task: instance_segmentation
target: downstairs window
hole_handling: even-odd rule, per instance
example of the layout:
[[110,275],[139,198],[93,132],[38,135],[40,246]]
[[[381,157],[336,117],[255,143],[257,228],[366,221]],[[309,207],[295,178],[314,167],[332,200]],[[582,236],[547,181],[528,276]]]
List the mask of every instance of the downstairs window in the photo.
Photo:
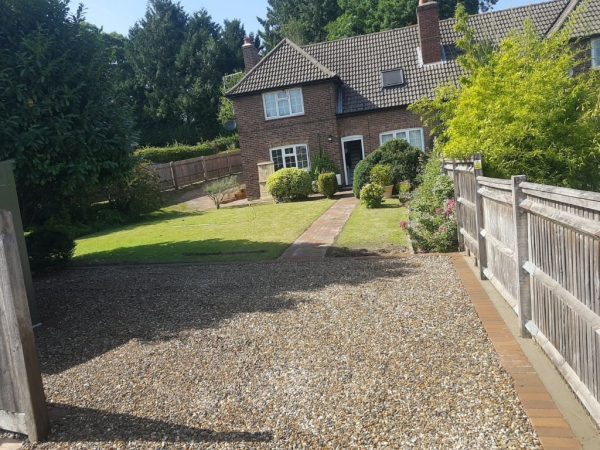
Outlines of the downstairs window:
[[293,145],[276,148],[270,150],[272,160],[274,164],[275,171],[285,168],[293,167],[308,170],[309,168],[309,163],[308,146],[305,144],[299,144],[297,145]]
[[423,128],[415,128],[413,129],[407,129],[397,130],[386,132],[380,134],[380,144],[382,145],[394,139],[402,139],[406,141],[411,145],[424,151],[424,145]]

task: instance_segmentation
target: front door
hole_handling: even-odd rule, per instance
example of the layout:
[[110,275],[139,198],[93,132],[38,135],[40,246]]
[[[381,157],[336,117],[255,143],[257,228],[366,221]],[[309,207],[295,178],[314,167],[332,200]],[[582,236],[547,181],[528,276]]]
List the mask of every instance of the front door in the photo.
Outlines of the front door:
[[353,185],[353,176],[355,167],[364,157],[364,153],[363,140],[362,136],[353,136],[351,137],[343,138],[342,142],[346,179],[348,185]]

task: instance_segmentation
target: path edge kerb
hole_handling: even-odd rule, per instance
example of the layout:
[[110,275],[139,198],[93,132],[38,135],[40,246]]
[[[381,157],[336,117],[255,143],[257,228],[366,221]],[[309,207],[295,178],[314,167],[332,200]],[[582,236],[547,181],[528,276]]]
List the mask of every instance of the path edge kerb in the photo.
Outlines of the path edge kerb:
[[559,409],[537,373],[524,353],[480,282],[469,266],[463,254],[456,253],[450,255],[459,280],[471,300],[488,337],[499,357],[501,365],[512,378],[514,387],[521,404],[539,438],[544,449],[581,449],[582,445],[575,436],[571,427]]

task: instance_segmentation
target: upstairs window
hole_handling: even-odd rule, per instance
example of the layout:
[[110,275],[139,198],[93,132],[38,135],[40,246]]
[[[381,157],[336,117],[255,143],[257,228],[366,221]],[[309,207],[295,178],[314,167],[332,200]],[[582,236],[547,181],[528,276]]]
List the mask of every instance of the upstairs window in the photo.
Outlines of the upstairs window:
[[304,144],[299,144],[297,145],[292,145],[271,149],[271,158],[274,164],[274,168],[276,171],[284,168],[298,168],[308,170],[309,168],[308,146]]
[[591,64],[592,68],[600,68],[600,38],[596,38],[591,41]]
[[392,70],[383,71],[381,75],[382,79],[382,87],[385,88],[400,86],[405,83],[404,73],[402,69],[396,69]]
[[425,148],[424,146],[423,129],[421,128],[415,128],[413,129],[409,129],[397,130],[386,132],[380,134],[380,141],[381,145],[394,139],[402,139],[408,142],[412,146],[421,149],[423,152]]
[[304,114],[304,109],[302,91],[300,87],[292,89],[273,92],[263,94],[263,99],[266,120],[295,116]]

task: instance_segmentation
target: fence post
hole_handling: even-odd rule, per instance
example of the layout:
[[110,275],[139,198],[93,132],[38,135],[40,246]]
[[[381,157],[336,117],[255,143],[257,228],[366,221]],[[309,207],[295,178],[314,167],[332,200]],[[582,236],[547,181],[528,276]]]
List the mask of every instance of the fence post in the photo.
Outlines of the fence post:
[[453,158],[452,163],[452,173],[454,188],[454,198],[456,206],[457,225],[458,241],[458,248],[460,252],[465,250],[464,242],[464,238],[460,231],[461,227],[460,206],[458,202],[459,194],[460,194],[459,190],[458,177],[456,169],[456,162]]
[[485,268],[487,268],[487,251],[486,242],[482,232],[484,225],[484,219],[483,198],[479,193],[479,180],[476,178],[483,175],[483,157],[480,155],[476,155],[473,162],[474,175],[475,195],[476,231],[477,235],[476,237],[478,244],[478,252],[480,279],[485,280],[486,278],[484,272]]
[[527,213],[520,206],[521,202],[525,200],[525,196],[521,189],[520,184],[526,180],[526,175],[512,176],[513,227],[516,245],[515,251],[516,265],[517,297],[518,311],[521,337],[529,337],[530,334],[526,327],[527,322],[531,320],[532,315],[531,308],[531,296],[530,275],[523,267],[525,263],[529,260],[528,235],[528,222]]
[[203,158],[201,159],[203,172],[204,181],[208,180],[207,170],[206,166],[206,162],[205,157],[201,157]]
[[175,190],[178,190],[179,188],[176,176],[176,173],[174,169],[174,162],[171,161],[169,164],[170,168],[171,178],[172,176],[173,185]]
[[[0,428],[28,435],[30,441],[35,442],[45,438],[49,430],[49,420],[28,304],[27,296],[12,214],[8,211],[0,211],[0,360],[9,367],[2,367],[0,371]],[[14,399],[6,404],[7,399]]]

